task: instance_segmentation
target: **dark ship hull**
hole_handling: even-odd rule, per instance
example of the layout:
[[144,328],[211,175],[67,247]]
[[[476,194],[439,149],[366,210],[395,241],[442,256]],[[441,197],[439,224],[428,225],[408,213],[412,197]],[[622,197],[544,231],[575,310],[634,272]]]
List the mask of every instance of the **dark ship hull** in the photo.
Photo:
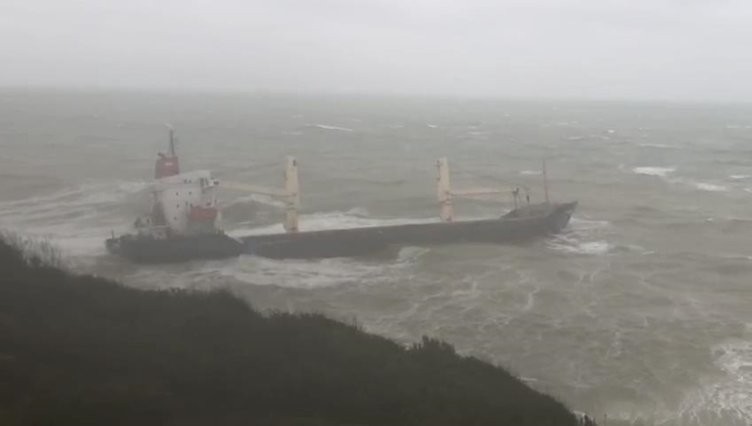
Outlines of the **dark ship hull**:
[[106,240],[106,247],[110,253],[123,257],[138,263],[171,263],[202,259],[222,259],[237,256],[243,253],[243,244],[236,240],[222,233],[204,235],[163,238],[156,238],[149,236],[126,235]]
[[135,261],[152,263],[185,261],[196,259],[214,259],[231,257],[246,254],[278,259],[293,258],[306,259],[359,256],[375,252],[390,246],[425,246],[456,243],[514,243],[559,232],[568,224],[577,202],[553,204],[545,203],[515,209],[499,219],[437,223],[411,224],[391,226],[315,231],[241,237],[238,241],[222,233],[207,235],[161,239],[128,235],[107,240],[107,247],[109,251]]

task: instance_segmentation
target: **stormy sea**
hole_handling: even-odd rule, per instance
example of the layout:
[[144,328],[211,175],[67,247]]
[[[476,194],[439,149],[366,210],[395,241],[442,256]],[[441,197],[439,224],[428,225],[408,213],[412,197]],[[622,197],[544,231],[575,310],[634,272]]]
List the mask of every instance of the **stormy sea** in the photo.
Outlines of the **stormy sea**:
[[[0,91],[0,229],[52,241],[73,270],[111,277],[137,288],[228,288],[262,310],[313,311],[359,325],[364,329],[408,344],[427,334],[448,341],[461,352],[507,367],[534,387],[607,424],[682,425],[752,425],[752,105],[489,100],[485,99],[194,93],[34,91],[21,89]],[[540,163],[546,159],[550,196],[555,201],[579,200],[579,206],[568,229],[560,235],[520,245],[456,245],[437,247],[404,247],[365,258],[280,261],[251,257],[163,266],[136,266],[106,254],[103,241],[112,233],[121,234],[149,207],[149,187],[157,151],[167,148],[166,122],[175,127],[183,170],[210,169],[222,180],[281,187],[286,155],[298,158],[302,191],[301,230],[431,221],[437,217],[435,159],[449,157],[454,187],[497,187],[505,190],[496,198],[457,200],[454,208],[459,219],[497,217],[512,208],[511,189],[522,188],[536,202],[544,198]],[[283,203],[273,198],[226,189],[220,193],[224,228],[232,235],[282,230]]]

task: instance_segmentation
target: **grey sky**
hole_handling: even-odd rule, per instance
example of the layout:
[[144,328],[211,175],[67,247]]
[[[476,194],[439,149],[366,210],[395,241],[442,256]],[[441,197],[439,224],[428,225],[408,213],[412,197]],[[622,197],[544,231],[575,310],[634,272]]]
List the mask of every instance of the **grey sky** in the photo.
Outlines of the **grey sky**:
[[746,101],[752,99],[752,0],[243,0],[1,0],[0,5],[0,85],[222,89],[322,92],[399,93],[536,97],[701,99]]

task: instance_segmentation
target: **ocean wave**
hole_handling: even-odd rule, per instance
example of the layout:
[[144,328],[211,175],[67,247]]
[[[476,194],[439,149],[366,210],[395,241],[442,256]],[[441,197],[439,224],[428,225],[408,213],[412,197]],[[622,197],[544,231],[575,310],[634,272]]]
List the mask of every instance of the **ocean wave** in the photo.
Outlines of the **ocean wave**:
[[649,148],[668,149],[675,148],[677,147],[671,145],[659,143],[639,143],[638,146],[642,147]]
[[577,127],[581,124],[577,121],[572,121],[560,120],[562,121],[558,121],[546,124],[547,127]]
[[40,225],[55,225],[61,222],[86,222],[89,227],[92,221],[117,212],[132,212],[136,206],[141,204],[141,200],[133,199],[141,196],[150,185],[146,182],[121,182],[88,183],[73,187],[69,187],[55,193],[6,202],[0,202],[0,215],[9,225],[34,232]]
[[744,174],[737,174],[733,175],[729,175],[729,178],[733,180],[745,180],[749,179],[752,175]]
[[342,258],[307,260],[292,259],[276,260],[253,256],[241,256],[235,259],[209,262],[205,264],[201,271],[201,275],[217,275],[247,284],[276,286],[280,287],[306,289],[319,289],[349,284],[360,285],[364,283],[380,283],[401,282],[405,269],[412,268],[430,250],[426,248],[402,247],[396,257],[385,263],[382,258],[377,262],[360,259]]
[[258,204],[278,208],[283,208],[287,205],[282,201],[272,196],[265,195],[261,194],[249,194],[233,199],[232,201],[225,203],[225,208],[230,208],[236,205],[249,204]]
[[667,167],[645,166],[638,166],[640,167],[635,167],[631,170],[636,174],[661,177],[665,177],[672,173],[676,171],[676,167]]
[[370,217],[370,214],[368,210],[364,207],[355,207],[345,212],[346,215],[350,215],[350,216],[362,218],[366,218]]
[[752,226],[752,218],[736,217],[724,217],[719,219],[719,223],[723,231],[728,233],[743,232],[751,228]]
[[325,124],[313,124],[312,127],[313,127],[325,130],[331,130],[347,132],[351,132],[354,130],[353,129],[345,127],[338,126]]
[[276,223],[282,220],[282,215],[277,208],[271,209],[264,209],[263,206],[253,201],[241,202],[236,201],[228,205],[222,206],[221,210],[222,222],[229,226],[236,226],[251,223],[261,224]]
[[554,250],[570,254],[595,255],[604,255],[613,252],[616,247],[610,243],[605,238],[611,227],[610,221],[583,218],[581,217],[573,217],[570,221],[569,227],[562,233],[558,234],[547,240],[547,247]]
[[64,258],[87,258],[105,254],[104,241],[114,229],[122,229],[129,226],[133,219],[130,215],[136,216],[143,206],[145,192],[150,184],[144,181],[112,181],[89,183],[68,187],[54,193],[7,202],[0,202],[0,218],[3,226],[25,235],[50,241],[59,248]]
[[613,247],[611,244],[604,240],[592,241],[582,241],[578,238],[564,235],[559,235],[547,241],[547,246],[552,249],[570,254],[576,254],[598,256],[605,255],[612,251]]
[[576,216],[571,218],[570,223],[570,229],[577,231],[588,231],[605,229],[611,227],[611,222],[604,220],[588,219]]
[[36,206],[59,206],[98,204],[121,201],[125,196],[141,192],[147,189],[150,184],[144,181],[116,181],[114,182],[108,182],[86,183],[72,187],[67,187],[53,193],[44,195],[31,197],[4,202],[0,202],[0,208],[32,208]]
[[726,192],[729,190],[726,186],[715,184],[704,182],[695,182],[694,185],[698,190],[712,192]]
[[714,380],[708,380],[697,389],[691,391],[680,405],[677,416],[683,425],[692,425],[721,424],[731,426],[746,426],[752,424],[752,342],[747,340],[733,339],[719,344],[712,348],[712,352],[715,358],[714,363],[718,369],[724,373],[724,377]]
[[229,278],[241,282],[256,285],[267,285],[290,288],[317,289],[338,286],[344,284],[355,283],[379,277],[379,270],[384,271],[379,266],[344,258],[313,260],[275,260],[252,256],[241,256],[230,261],[216,262],[206,265],[201,272],[206,275],[215,273],[222,277]]
[[49,242],[54,248],[58,249],[63,259],[67,261],[76,258],[98,256],[106,254],[104,240],[110,236],[110,230],[104,227],[90,227],[84,230],[77,226],[65,224],[58,224],[32,229],[25,228],[20,235],[33,240]]

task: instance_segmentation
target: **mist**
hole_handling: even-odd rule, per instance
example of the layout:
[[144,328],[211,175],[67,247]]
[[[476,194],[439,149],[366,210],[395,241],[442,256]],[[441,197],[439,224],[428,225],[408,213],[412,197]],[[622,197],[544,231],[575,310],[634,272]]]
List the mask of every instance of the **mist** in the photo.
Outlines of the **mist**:
[[0,51],[4,64],[0,71],[0,87],[111,88],[290,92],[299,93],[363,93],[542,98],[626,99],[745,101],[752,95],[752,54],[747,46],[751,36],[752,3],[739,0],[710,1],[694,0],[544,0],[535,2],[475,0],[413,0],[318,1],[284,0],[272,2],[228,0],[212,1],[98,1],[6,0],[0,10]]

